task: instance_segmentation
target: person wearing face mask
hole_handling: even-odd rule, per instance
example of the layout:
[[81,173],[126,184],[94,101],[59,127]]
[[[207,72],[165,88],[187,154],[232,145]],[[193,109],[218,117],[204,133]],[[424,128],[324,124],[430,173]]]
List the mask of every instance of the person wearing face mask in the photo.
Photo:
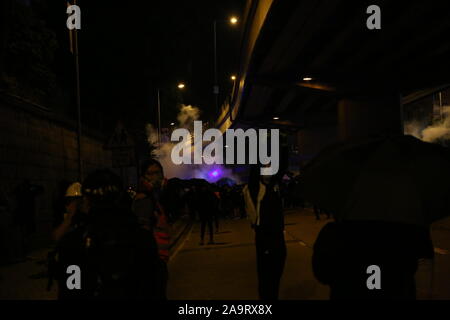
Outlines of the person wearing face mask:
[[284,236],[284,221],[281,196],[280,194],[278,176],[264,176],[260,175],[260,168],[258,165],[251,167],[249,181],[248,185],[244,187],[243,191],[245,202],[245,206],[248,217],[255,232],[255,240],[257,260],[258,288],[259,296],[261,300],[277,300],[278,298],[281,277],[283,272],[286,258],[286,248]]
[[[50,289],[54,278],[58,283],[58,300],[76,300],[81,299],[96,300],[139,299],[164,300],[165,298],[161,289],[161,280],[164,276],[161,272],[161,260],[158,253],[158,248],[152,232],[139,226],[136,218],[131,211],[131,203],[120,178],[115,173],[108,169],[98,169],[88,175],[81,185],[82,204],[87,215],[86,223],[66,233],[58,242],[52,264],[48,266],[48,272],[50,276],[48,289]],[[73,282],[73,275],[66,270],[74,266],[78,267],[78,285],[75,290],[68,284]]]
[[139,186],[132,206],[132,209],[138,221],[142,228],[152,231],[158,246],[158,251],[161,262],[162,276],[160,286],[165,298],[168,278],[167,263],[169,259],[170,229],[164,203],[165,204],[168,200],[164,190],[167,181],[164,179],[163,166],[156,160],[152,159],[143,163],[141,169],[142,175],[139,182]]
[[52,233],[52,237],[55,241],[59,241],[66,233],[75,228],[81,226],[86,223],[86,211],[82,204],[82,186],[79,182],[75,182],[70,185],[67,189],[64,198],[64,212],[63,214],[56,223],[56,226]]

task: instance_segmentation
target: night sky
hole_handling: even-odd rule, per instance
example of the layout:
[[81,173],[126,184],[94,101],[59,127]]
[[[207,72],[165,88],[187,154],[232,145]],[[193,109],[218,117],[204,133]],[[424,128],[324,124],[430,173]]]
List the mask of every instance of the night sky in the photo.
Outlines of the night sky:
[[[233,14],[240,15],[239,1],[226,1],[150,1],[135,3],[123,2],[100,6],[98,1],[90,1],[82,5],[82,30],[80,34],[80,69],[82,85],[83,108],[92,108],[124,120],[128,126],[142,126],[142,120],[156,123],[156,88],[162,87],[162,127],[176,120],[176,103],[181,102],[198,106],[204,113],[205,118],[214,115],[214,109],[212,89],[213,83],[213,39],[212,24],[214,19],[226,19]],[[219,57],[219,77],[222,82],[223,91],[229,92],[230,86],[229,75],[237,70],[240,44],[240,28],[228,26],[225,20],[218,29]],[[181,95],[176,87],[179,81],[186,83],[186,88]]]
[[[84,125],[94,127],[108,134],[120,118],[132,132],[143,131],[146,123],[157,124],[157,87],[162,88],[162,127],[168,126],[172,122],[176,122],[177,106],[181,102],[198,106],[202,112],[202,119],[214,118],[213,73],[213,19],[224,20],[218,23],[219,79],[221,83],[221,102],[230,91],[232,86],[229,76],[237,71],[241,41],[242,25],[232,26],[227,21],[231,15],[241,16],[245,0],[203,1],[150,1],[128,2],[124,1],[111,3],[81,0],[77,3],[81,9],[81,29],[79,33],[82,121]],[[58,45],[51,67],[56,75],[58,85],[64,90],[63,108],[70,117],[76,118],[75,99],[74,64],[69,49],[69,39],[66,24],[66,1],[42,1],[20,1],[30,4],[33,12],[55,35]],[[182,81],[186,84],[186,89],[181,93],[177,88],[177,84]]]

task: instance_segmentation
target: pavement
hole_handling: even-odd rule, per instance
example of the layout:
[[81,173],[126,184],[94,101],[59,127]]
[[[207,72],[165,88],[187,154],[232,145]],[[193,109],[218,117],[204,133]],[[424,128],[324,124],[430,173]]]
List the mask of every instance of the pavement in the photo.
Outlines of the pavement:
[[[215,244],[200,246],[200,227],[198,222],[191,225],[186,219],[182,219],[172,227],[172,239],[176,240],[172,246],[169,267],[168,299],[173,300],[257,300],[256,254],[254,243],[254,234],[247,220],[224,220],[220,222],[219,232],[214,235]],[[328,300],[329,288],[321,284],[314,278],[311,265],[312,247],[321,228],[329,221],[322,214],[322,220],[317,221],[311,209],[299,210],[287,210],[285,214],[287,254],[285,269],[281,281],[280,300]],[[0,267],[0,299],[17,300],[49,300],[56,299],[56,285],[50,291],[46,290],[47,283],[45,258],[50,247],[35,251],[25,262]],[[450,267],[450,218],[433,225],[432,232],[436,255],[434,264],[427,260],[421,261],[417,275],[417,291],[419,299],[450,299],[450,277],[448,271]]]
[[[200,245],[200,225],[196,223],[185,240],[183,247],[171,261],[169,265],[170,275],[168,289],[169,300],[258,300],[257,289],[256,256],[254,241],[254,232],[250,227],[249,220],[225,220],[220,222],[219,233],[214,235],[215,245]],[[312,252],[311,248],[318,233],[326,221],[316,221],[312,214],[302,214],[297,211],[287,212],[285,220],[286,228],[287,259],[284,273],[281,282],[280,299],[292,300],[301,299],[328,299],[328,287],[322,285],[314,279],[310,262]]]
[[[219,233],[214,235],[215,245],[200,245],[200,225],[196,223],[184,241],[182,247],[172,259],[169,265],[170,278],[168,288],[168,297],[172,300],[258,300],[257,291],[256,256],[253,231],[247,220],[226,220],[221,222]],[[311,209],[286,210],[285,214],[287,257],[285,268],[281,281],[279,297],[282,300],[326,300],[329,296],[329,288],[321,284],[314,278],[311,265],[312,249],[314,243],[321,228],[332,220],[326,220],[324,214],[319,222]],[[436,255],[434,263],[428,260],[420,261],[416,278],[418,299],[450,299],[450,276],[448,272],[450,268],[450,218],[433,225],[432,232]]]

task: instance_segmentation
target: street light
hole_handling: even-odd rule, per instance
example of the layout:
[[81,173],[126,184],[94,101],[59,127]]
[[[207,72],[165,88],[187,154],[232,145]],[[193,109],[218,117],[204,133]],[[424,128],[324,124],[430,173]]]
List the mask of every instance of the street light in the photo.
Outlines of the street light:
[[[158,140],[160,146],[161,144],[161,109],[160,90],[162,89],[158,88],[157,92],[158,106]],[[185,88],[185,84],[183,83],[179,83],[177,87],[181,90]]]
[[231,99],[232,101],[234,97],[234,93],[236,85],[236,79],[237,79],[236,75],[231,75],[230,79],[233,81],[233,86],[231,94]]
[[[214,42],[214,83],[213,92],[215,96],[215,102],[216,112],[220,111],[219,110],[219,101],[218,103],[219,95],[218,75],[217,66],[217,21],[219,20],[214,20],[213,24]],[[232,25],[236,25],[238,21],[238,17],[232,16],[229,20],[229,21]]]

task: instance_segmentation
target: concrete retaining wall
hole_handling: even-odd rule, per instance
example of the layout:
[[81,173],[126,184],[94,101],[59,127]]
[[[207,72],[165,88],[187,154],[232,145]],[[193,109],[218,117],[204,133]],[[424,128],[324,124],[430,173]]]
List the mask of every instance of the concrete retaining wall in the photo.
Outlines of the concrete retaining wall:
[[[71,181],[76,181],[78,176],[78,160],[76,126],[74,122],[57,116],[44,107],[32,104],[17,97],[0,94],[0,187],[9,198],[10,204],[14,209],[15,201],[10,192],[25,179],[29,179],[34,184],[44,186],[45,193],[37,198],[37,236],[46,238],[52,224],[53,215],[52,208],[54,198],[57,192],[58,182],[64,179]],[[83,130],[82,151],[84,162],[84,170],[85,174],[99,167],[111,167],[111,152],[103,149],[106,137],[91,131]]]

